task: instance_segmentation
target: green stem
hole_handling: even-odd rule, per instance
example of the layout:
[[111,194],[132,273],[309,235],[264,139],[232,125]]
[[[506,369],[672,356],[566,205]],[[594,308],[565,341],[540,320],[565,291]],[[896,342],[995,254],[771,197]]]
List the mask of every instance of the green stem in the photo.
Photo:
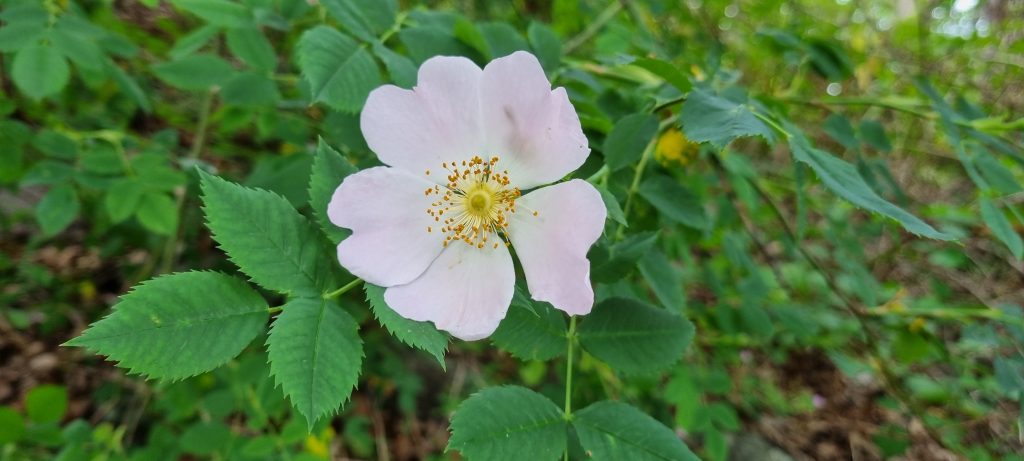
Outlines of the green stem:
[[566,43],[564,50],[564,54],[568,55],[577,48],[585,43],[594,36],[623,9],[622,3],[618,0],[612,0],[609,4],[599,15],[596,19],[592,22],[579,34],[575,36]]
[[268,307],[268,313],[273,314],[281,312],[283,310],[283,306],[276,306],[274,307]]
[[[564,418],[568,423],[572,418],[572,409],[571,405],[573,369],[573,363],[574,347],[576,340],[576,330],[577,316],[570,316],[570,320],[569,329],[567,335],[567,350],[566,373],[565,389],[564,412]],[[569,461],[569,453],[567,445],[564,455],[564,460]]]
[[[633,202],[634,197],[637,192],[649,159],[658,139],[658,135],[656,135],[648,144],[643,151],[642,156],[636,167],[632,181],[626,197],[623,209],[623,214],[628,218]],[[615,235],[615,240],[621,240],[624,236],[626,225],[620,224]]]
[[364,282],[361,278],[357,278],[338,289],[334,291],[323,294],[323,299],[333,299],[349,291],[353,288],[359,285]]

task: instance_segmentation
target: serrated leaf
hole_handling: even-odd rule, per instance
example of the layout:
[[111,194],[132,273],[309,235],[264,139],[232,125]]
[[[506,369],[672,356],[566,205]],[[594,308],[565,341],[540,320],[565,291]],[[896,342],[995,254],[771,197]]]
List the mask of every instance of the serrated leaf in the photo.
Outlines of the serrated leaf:
[[982,196],[979,200],[979,207],[982,218],[986,225],[992,232],[1011,252],[1015,259],[1020,260],[1024,254],[1024,242],[1021,237],[1014,229],[1011,223],[997,206],[989,199]]
[[172,61],[162,63],[152,66],[153,72],[159,79],[172,86],[184,90],[208,90],[213,87],[221,85],[232,77],[235,73],[234,68],[226,61],[219,57],[208,54],[197,53]]
[[609,168],[614,171],[636,162],[640,159],[645,148],[652,140],[658,130],[658,122],[654,115],[639,113],[628,115],[618,120],[605,140],[603,150],[605,161]]
[[40,45],[31,45],[23,48],[15,55],[11,70],[11,76],[16,86],[28,97],[37,100],[58,93],[68,83],[70,76],[70,70],[66,59],[57,51],[53,47]]
[[563,314],[548,303],[531,300],[522,290],[517,287],[510,307],[505,317],[491,337],[494,344],[500,348],[523,360],[536,360],[547,361],[564,354],[567,347],[567,326]]
[[681,224],[698,229],[705,229],[708,224],[704,209],[698,197],[683,186],[676,179],[663,175],[651,175],[642,182],[638,190],[639,194],[665,216]]
[[770,143],[774,142],[775,137],[771,129],[754,114],[749,107],[712,94],[704,90],[696,89],[691,91],[681,109],[679,117],[683,131],[688,139],[697,142],[709,142],[717,148],[723,148],[737,137],[752,136],[760,136]]
[[669,310],[675,312],[684,312],[686,301],[682,280],[678,271],[662,252],[655,250],[647,253],[638,263],[638,268],[659,301]]
[[694,326],[688,319],[669,311],[653,307],[636,300],[625,298],[610,298],[596,305],[592,313],[586,316],[579,329],[580,342],[584,349],[616,370],[628,374],[652,373],[663,370],[678,361],[693,339]]
[[316,297],[335,288],[341,278],[334,257],[335,251],[329,247],[315,227],[292,207],[284,197],[265,190],[247,188],[200,171],[207,224],[220,246],[235,264],[256,283],[270,290],[292,295]]
[[225,35],[229,50],[237,57],[253,68],[264,71],[273,71],[277,63],[277,56],[273,47],[264,34],[257,27],[243,27],[228,30]]
[[338,152],[333,149],[321,138],[319,141],[310,176],[309,189],[310,206],[320,227],[335,245],[352,233],[350,230],[341,228],[331,223],[327,213],[327,207],[334,193],[345,177],[358,172],[356,168]]
[[447,448],[458,450],[466,459],[495,461],[508,460],[554,460],[564,452],[567,441],[566,422],[560,409],[548,398],[526,388],[515,386],[504,386],[486,389],[470,397],[458,407],[451,421],[452,434]]
[[52,236],[62,231],[70,225],[78,215],[81,207],[79,198],[74,187],[69,184],[61,184],[50,189],[35,208],[36,218],[45,236]]
[[691,90],[692,85],[685,75],[674,65],[668,62],[659,59],[649,58],[639,58],[634,61],[631,64],[642,68],[662,78],[667,83],[673,86],[681,92],[685,93]]
[[837,113],[834,113],[825,119],[823,126],[824,131],[837,142],[841,144],[844,148],[851,150],[858,150],[860,143],[853,127],[847,118]]
[[225,0],[172,0],[172,3],[176,6],[198,16],[209,23],[218,26],[230,28],[242,27],[252,23],[252,13],[242,4]]
[[336,18],[348,32],[365,41],[371,41],[391,28],[394,22],[397,11],[397,2],[393,0],[322,0],[321,2],[330,14]]
[[908,231],[918,235],[939,240],[955,240],[952,236],[938,231],[928,224],[910,213],[878,196],[864,180],[853,165],[826,152],[813,147],[797,128],[787,124],[787,130],[792,134],[789,145],[795,158],[811,167],[826,186],[836,194],[856,205],[896,220]]
[[296,409],[305,417],[310,428],[323,416],[335,413],[348,398],[357,383],[361,368],[363,355],[362,341],[358,333],[358,324],[341,307],[331,300],[300,298],[289,302],[282,307],[282,313],[275,320],[267,341],[271,372]]
[[596,461],[617,461],[621,460],[642,461],[701,461],[673,431],[658,421],[632,406],[624,403],[612,401],[599,401],[575,413],[572,424],[584,449],[590,457]]
[[268,307],[265,300],[244,282],[236,278],[216,272],[187,272],[167,275],[142,283],[121,298],[109,315],[94,323],[80,335],[65,345],[83,347],[117,362],[120,367],[151,378],[179,380],[212,370],[238,355],[265,327],[268,316]]
[[221,90],[221,97],[225,104],[248,107],[272,106],[280,100],[280,94],[275,83],[269,78],[263,75],[252,72],[241,72],[226,82]]
[[303,76],[310,85],[312,102],[323,102],[336,109],[347,112],[355,112],[361,109],[370,91],[381,84],[381,77],[376,63],[365,47],[360,46],[349,37],[327,26],[319,26],[304,32],[297,46],[298,60]]
[[140,181],[130,178],[123,178],[114,183],[104,196],[104,202],[105,208],[113,223],[119,223],[129,218],[137,209],[141,201],[145,188]]
[[449,338],[448,334],[440,331],[431,323],[411,320],[401,316],[387,305],[384,299],[384,288],[367,283],[364,286],[367,300],[375,317],[395,338],[408,345],[425,351],[431,355],[438,361],[442,368],[446,368],[444,357]]

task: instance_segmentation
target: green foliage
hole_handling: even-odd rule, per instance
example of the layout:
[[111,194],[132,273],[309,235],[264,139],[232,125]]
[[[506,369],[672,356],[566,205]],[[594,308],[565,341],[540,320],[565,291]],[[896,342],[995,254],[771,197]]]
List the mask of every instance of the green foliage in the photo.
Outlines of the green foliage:
[[605,162],[613,171],[634,163],[639,160],[645,148],[658,131],[658,120],[650,114],[630,114],[618,121],[605,140],[604,147]]
[[689,449],[671,430],[636,408],[620,402],[602,401],[593,404],[575,413],[572,424],[584,449],[594,460],[654,460],[695,461],[699,459]]
[[316,297],[336,287],[341,278],[332,251],[315,227],[282,197],[268,191],[243,187],[201,172],[205,215],[207,223],[215,238],[231,260],[256,283],[270,290],[301,296]]
[[698,229],[703,229],[708,225],[704,210],[697,196],[681,185],[678,181],[663,175],[652,175],[645,179],[641,184],[638,190],[639,195],[641,196],[667,217],[681,224]]
[[408,345],[425,351],[434,357],[443,368],[445,367],[444,354],[447,348],[449,339],[448,335],[437,330],[431,323],[415,321],[402,317],[389,307],[384,300],[384,289],[371,284],[365,284],[366,299],[376,318],[395,338]]
[[200,91],[210,90],[212,87],[222,85],[234,74],[235,70],[228,62],[216,56],[207,54],[192,54],[179,59],[154,65],[152,69],[155,75],[163,81],[172,86],[183,90]]
[[80,200],[74,188],[68,184],[64,184],[51,188],[36,207],[36,217],[45,235],[54,235],[65,229],[78,215],[80,211]]
[[341,183],[345,177],[356,172],[354,166],[339,153],[333,149],[321,138],[318,142],[317,150],[313,165],[308,188],[311,208],[316,219],[321,228],[333,243],[338,243],[349,235],[350,231],[339,227],[330,222],[327,212],[327,207],[334,192]]
[[335,109],[346,112],[356,112],[361,108],[369,92],[381,83],[379,72],[371,54],[349,37],[331,28],[324,26],[319,26],[304,33],[298,44],[297,53],[302,74],[311,87],[313,102],[322,102]]
[[555,459],[564,451],[567,441],[567,427],[563,414],[555,404],[542,395],[519,386],[503,386],[486,389],[472,396],[461,404],[452,418],[451,425],[452,435],[448,445],[449,449],[457,450],[468,459],[506,460],[535,459]]
[[338,20],[348,32],[364,41],[372,41],[391,27],[396,14],[397,5],[395,0],[325,0],[322,5]]
[[1024,242],[1019,234],[1014,230],[1012,225],[1000,209],[988,198],[982,197],[978,200],[982,219],[1000,241],[1009,248],[1012,254],[1018,261],[1024,256]]
[[714,147],[721,149],[738,137],[751,136],[759,136],[769,143],[773,142],[775,138],[774,134],[747,104],[735,102],[702,89],[695,89],[689,93],[680,111],[679,120],[687,137],[696,142],[710,142]]
[[607,363],[614,369],[626,374],[650,373],[662,370],[676,363],[694,338],[694,327],[690,321],[672,312],[655,308],[635,300],[624,298],[610,298],[597,304],[592,312],[583,321],[579,330],[580,342],[585,350]]
[[25,401],[25,410],[30,420],[36,423],[55,423],[60,421],[64,417],[68,404],[68,398],[67,391],[63,386],[45,385],[32,389],[27,395]]
[[311,428],[318,419],[335,412],[348,398],[357,382],[363,358],[363,346],[358,334],[358,324],[339,306],[331,300],[299,298],[282,306],[282,313],[276,318],[267,341],[268,354],[272,373],[297,410],[305,417]]
[[214,272],[185,272],[159,277],[143,283],[122,298],[115,306],[113,312],[70,341],[66,345],[84,347],[95,353],[106,356],[131,372],[158,379],[178,380],[211,370],[236,356],[264,329],[268,315],[267,305],[261,296],[237,278]]
[[551,360],[564,354],[566,349],[567,326],[563,315],[548,303],[530,300],[521,289],[517,289],[505,318],[491,337],[494,344],[523,360]]
[[68,83],[70,72],[67,61],[54,47],[39,45],[34,45],[20,49],[14,59],[12,66],[12,78],[20,90],[32,99],[40,99],[57,93]]

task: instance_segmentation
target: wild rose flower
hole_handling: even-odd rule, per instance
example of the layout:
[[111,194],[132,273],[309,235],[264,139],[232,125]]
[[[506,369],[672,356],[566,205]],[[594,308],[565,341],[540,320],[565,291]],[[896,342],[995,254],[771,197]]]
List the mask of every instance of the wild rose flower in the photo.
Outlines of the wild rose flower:
[[473,340],[490,336],[504,317],[513,297],[515,272],[509,248],[513,248],[521,264],[531,296],[573,315],[589,314],[594,298],[586,252],[602,232],[607,213],[597,189],[579,178],[543,187],[576,170],[590,153],[578,117],[563,88],[553,89],[533,54],[518,52],[491,62],[483,69],[463,57],[433,57],[420,66],[417,85],[412,91],[386,84],[370,93],[361,116],[361,129],[369,146],[386,166],[369,168],[346,178],[335,192],[327,210],[332,222],[354,232],[337,247],[340,264],[367,282],[386,287],[384,299],[400,316],[419,321],[429,321],[460,339]]

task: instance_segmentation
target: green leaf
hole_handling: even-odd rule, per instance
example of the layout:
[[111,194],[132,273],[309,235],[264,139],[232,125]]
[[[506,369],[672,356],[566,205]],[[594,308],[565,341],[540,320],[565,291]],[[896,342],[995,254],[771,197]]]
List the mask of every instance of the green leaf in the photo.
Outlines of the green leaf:
[[625,116],[617,122],[605,140],[603,150],[606,164],[613,172],[626,166],[639,161],[645,148],[652,140],[658,130],[658,120],[651,114],[638,113]]
[[0,447],[10,443],[16,442],[25,434],[25,424],[21,415],[9,407],[4,407],[0,406]]
[[594,186],[599,192],[608,212],[608,216],[614,221],[628,227],[628,224],[624,213],[618,201],[612,193],[602,186]]
[[317,297],[335,288],[341,277],[334,257],[335,251],[329,247],[315,227],[292,207],[283,197],[268,191],[243,187],[200,171],[207,224],[214,237],[231,260],[256,283],[270,290],[292,295]]
[[46,31],[46,23],[35,21],[17,22],[8,22],[4,27],[0,28],[0,52],[8,53],[17,51],[34,44],[40,40]]
[[826,152],[813,147],[797,128],[787,124],[787,130],[792,134],[789,145],[795,158],[811,167],[826,186],[836,194],[856,205],[896,220],[908,231],[918,235],[940,240],[954,240],[952,236],[938,231],[922,220],[877,195],[864,180],[853,165]]
[[58,26],[50,31],[49,38],[54,48],[80,68],[95,71],[103,70],[105,56],[95,39]]
[[[612,283],[626,276],[635,266],[638,260],[644,256],[653,246],[657,239],[657,232],[647,232],[631,235],[624,240],[615,244],[598,257],[591,258],[592,264],[592,278],[595,282],[606,283]],[[597,247],[590,252],[601,252],[601,248]]]
[[238,3],[225,0],[171,0],[174,5],[199,17],[211,24],[228,28],[234,28],[246,26],[252,23],[252,13],[243,5]]
[[617,461],[621,460],[640,461],[660,461],[664,460],[677,461],[700,461],[673,431],[645,413],[625,403],[610,401],[602,401],[593,404],[575,413],[572,424],[584,449],[590,457],[596,461]]
[[372,41],[378,36],[389,30],[394,23],[397,10],[397,2],[393,0],[322,0],[321,3],[331,15],[335,17],[348,32],[365,41]]
[[198,53],[187,56],[177,60],[162,63],[152,66],[152,70],[157,77],[166,83],[176,88],[197,91],[208,90],[213,87],[221,85],[232,77],[235,73],[234,68],[226,61],[214,55]]
[[177,231],[178,223],[178,212],[177,205],[174,200],[165,193],[157,192],[146,192],[140,199],[137,207],[136,216],[140,223],[152,232],[163,235],[172,235]]
[[639,194],[665,216],[681,224],[698,229],[705,229],[708,225],[704,209],[699,198],[683,186],[676,179],[663,175],[652,175],[644,179],[638,190]]
[[755,115],[747,105],[739,104],[724,98],[713,95],[703,90],[697,89],[691,91],[681,109],[679,116],[683,131],[688,139],[697,142],[711,142],[716,148],[723,148],[737,137],[752,136],[760,136],[768,142],[773,144],[775,137],[771,129]]
[[548,303],[532,300],[517,286],[510,308],[491,338],[494,344],[500,348],[523,360],[534,360],[547,361],[564,354],[567,347],[567,325],[563,314]]
[[35,423],[58,423],[64,416],[68,406],[68,397],[67,390],[63,386],[49,385],[43,385],[34,388],[26,395],[25,406],[26,412],[30,420]]
[[104,205],[113,223],[119,223],[124,221],[130,217],[138,208],[144,193],[145,188],[139,180],[131,178],[123,178],[114,183],[104,196]]
[[71,139],[55,131],[48,129],[44,129],[39,131],[31,141],[33,147],[47,155],[56,158],[68,160],[72,160],[76,158],[78,154],[78,148],[76,143]]
[[465,56],[473,54],[473,49],[460,42],[453,34],[451,30],[436,26],[417,26],[403,28],[399,33],[400,40],[406,47],[410,56],[416,61],[421,63],[427,59],[436,55]]
[[681,312],[685,309],[686,301],[682,279],[678,271],[662,252],[655,250],[649,252],[639,262],[638,267],[641,273],[654,292],[658,300],[670,311]]
[[189,427],[181,436],[179,440],[179,445],[184,452],[196,455],[211,455],[223,451],[231,441],[232,435],[230,428],[220,421],[201,421]]
[[71,165],[59,161],[49,160],[42,160],[31,167],[22,178],[20,183],[22,186],[41,185],[58,185],[67,181],[73,177],[74,173],[74,169]]
[[670,63],[659,59],[649,58],[639,58],[634,61],[631,64],[642,68],[653,73],[665,80],[665,82],[673,86],[681,92],[685,93],[690,91],[692,86],[690,82],[687,78],[677,67]]
[[516,29],[509,24],[504,22],[488,22],[479,25],[479,30],[483,37],[487,45],[486,47],[491,57],[501,57],[506,56],[520,50],[524,51],[529,50],[529,45]]
[[823,126],[824,131],[837,142],[845,148],[849,150],[858,150],[860,146],[860,142],[853,127],[847,118],[837,113],[834,113],[825,119]]
[[45,236],[52,236],[62,231],[70,225],[79,213],[81,205],[77,194],[73,186],[65,183],[54,187],[45,195],[35,208],[36,217]]
[[663,370],[677,362],[693,339],[694,327],[690,321],[680,315],[627,298],[610,298],[596,305],[592,313],[585,317],[579,330],[580,342],[584,349],[616,370],[628,374],[645,374]]
[[875,120],[862,120],[859,126],[859,130],[861,137],[867,144],[876,149],[883,152],[891,152],[892,148],[891,144],[887,136],[881,123]]
[[94,323],[81,335],[65,345],[84,347],[95,353],[106,356],[131,372],[158,379],[179,380],[212,370],[238,355],[265,327],[268,316],[268,307],[265,300],[244,282],[234,277],[214,272],[187,272],[167,275],[144,282],[122,297],[109,315]]
[[414,63],[410,59],[391,50],[378,42],[373,45],[374,53],[385,65],[391,79],[394,84],[403,88],[410,89],[417,83],[417,69]]
[[124,173],[124,164],[121,156],[113,146],[104,143],[93,146],[83,152],[80,157],[79,162],[83,170],[101,175],[119,175]]
[[277,56],[273,47],[264,34],[256,27],[233,28],[226,32],[226,41],[230,51],[252,68],[264,71],[273,71],[277,63]]
[[221,96],[225,104],[248,107],[272,106],[280,100],[280,94],[274,81],[263,75],[251,72],[243,72],[236,75],[225,83],[221,91]]
[[109,75],[111,75],[122,92],[129,96],[142,111],[147,113],[152,112],[152,106],[147,95],[134,78],[129,75],[111,59],[107,59],[106,69]]
[[564,451],[567,443],[567,433],[566,422],[560,409],[546,397],[528,389],[516,386],[503,386],[485,389],[466,400],[456,410],[451,421],[451,437],[447,448],[457,450],[466,458],[492,461],[509,460],[554,460]]
[[364,287],[366,296],[374,315],[382,325],[396,338],[408,345],[425,351],[434,357],[443,368],[445,368],[444,356],[449,338],[447,334],[438,330],[432,323],[410,320],[401,316],[387,305],[384,299],[384,288],[365,283]]
[[545,24],[535,21],[531,21],[527,30],[527,36],[533,52],[537,57],[545,71],[552,72],[559,68],[562,56],[562,42],[557,33]]
[[221,29],[214,25],[205,25],[177,39],[167,55],[173,60],[178,60],[192,54],[200,49],[208,43],[220,33]]
[[348,398],[357,383],[361,368],[363,355],[362,341],[359,336],[357,323],[338,305],[331,300],[299,298],[291,301],[283,306],[281,315],[275,320],[267,341],[271,372],[296,409],[305,417],[310,427],[322,416],[335,413]]
[[338,152],[333,149],[321,138],[318,142],[318,147],[313,164],[308,187],[311,208],[320,227],[335,245],[352,233],[348,230],[341,228],[333,224],[327,214],[327,207],[335,191],[346,177],[357,172],[356,168]]
[[982,218],[987,226],[992,232],[1011,252],[1016,260],[1020,260],[1024,254],[1024,242],[1021,237],[1013,228],[1013,226],[996,204],[986,197],[981,197],[979,200],[979,205]]
[[37,100],[60,92],[69,81],[70,72],[67,60],[57,51],[53,47],[38,45],[34,45],[23,48],[15,55],[11,71],[11,76],[16,86],[27,96],[32,99]]
[[304,77],[310,85],[313,102],[323,102],[336,109],[346,112],[355,112],[361,109],[370,91],[381,84],[381,78],[377,65],[372,56],[366,49],[347,36],[327,26],[318,26],[305,32],[298,43],[298,61]]

